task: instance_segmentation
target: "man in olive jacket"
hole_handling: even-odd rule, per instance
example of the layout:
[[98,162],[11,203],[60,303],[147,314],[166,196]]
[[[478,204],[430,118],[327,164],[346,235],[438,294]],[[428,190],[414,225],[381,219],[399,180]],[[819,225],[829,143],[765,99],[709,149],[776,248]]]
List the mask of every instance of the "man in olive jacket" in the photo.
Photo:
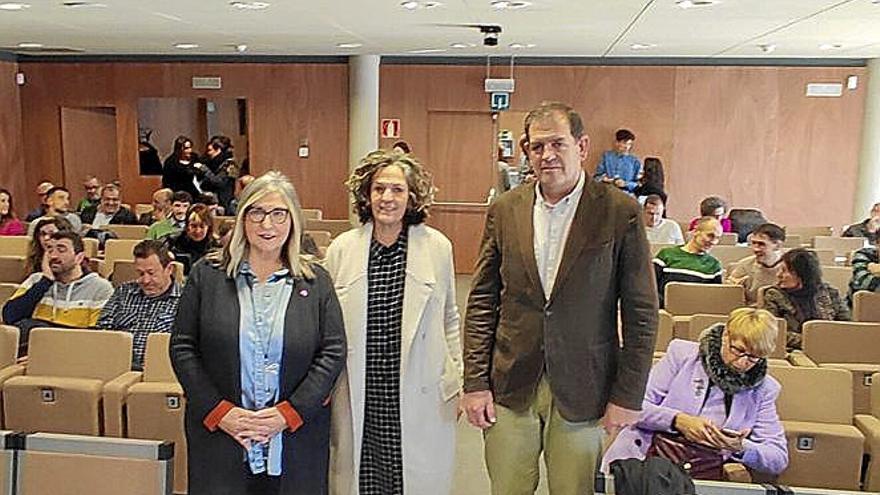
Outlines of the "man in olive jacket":
[[[638,204],[623,192],[587,179],[581,165],[590,148],[580,115],[562,103],[544,103],[529,113],[525,121],[525,148],[539,181],[505,193],[490,207],[467,308],[465,339],[465,373],[463,407],[471,423],[484,430],[485,456],[494,494],[532,494],[538,484],[538,458],[543,450],[546,464],[551,495],[593,493],[593,478],[605,433],[637,422],[652,356],[658,317],[657,297],[650,252]],[[622,324],[622,343],[618,335],[618,306]]]

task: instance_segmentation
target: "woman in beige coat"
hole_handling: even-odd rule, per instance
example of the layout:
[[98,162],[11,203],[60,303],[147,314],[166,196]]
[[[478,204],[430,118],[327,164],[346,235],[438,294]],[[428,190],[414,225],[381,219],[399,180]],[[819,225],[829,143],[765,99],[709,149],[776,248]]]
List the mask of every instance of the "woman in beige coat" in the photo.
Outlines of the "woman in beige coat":
[[328,249],[326,263],[342,307],[348,342],[348,364],[332,398],[331,493],[339,495],[449,495],[452,485],[458,405],[462,370],[458,312],[455,301],[455,285],[451,244],[443,234],[423,224],[433,193],[430,176],[412,156],[398,152],[374,151],[365,157],[348,182],[362,226],[338,236]]

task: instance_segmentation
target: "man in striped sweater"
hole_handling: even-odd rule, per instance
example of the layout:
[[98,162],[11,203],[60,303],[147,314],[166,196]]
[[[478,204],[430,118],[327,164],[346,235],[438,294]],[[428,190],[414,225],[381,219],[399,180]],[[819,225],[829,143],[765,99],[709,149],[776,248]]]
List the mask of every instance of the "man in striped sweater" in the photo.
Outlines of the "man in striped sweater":
[[658,293],[661,309],[665,304],[664,297],[665,287],[668,282],[689,282],[722,284],[723,269],[720,262],[708,253],[718,244],[722,236],[722,225],[716,218],[707,216],[699,219],[696,224],[694,233],[691,239],[684,245],[665,248],[658,252],[653,261],[655,273],[657,280]]
[[25,280],[2,309],[4,323],[18,326],[22,331],[20,339],[20,353],[26,351],[28,331],[35,327],[60,327],[87,328],[95,326],[101,309],[113,293],[112,285],[96,273],[90,272],[82,266],[84,247],[81,237],[74,232],[60,231],[52,235],[48,244],[42,271],[33,274]]

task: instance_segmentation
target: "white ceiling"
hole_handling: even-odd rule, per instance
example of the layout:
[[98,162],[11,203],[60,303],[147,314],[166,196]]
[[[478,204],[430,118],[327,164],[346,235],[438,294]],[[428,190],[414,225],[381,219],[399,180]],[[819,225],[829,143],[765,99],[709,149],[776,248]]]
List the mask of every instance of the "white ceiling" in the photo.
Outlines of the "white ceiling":
[[[487,0],[445,0],[441,6],[431,9],[404,10],[398,0],[267,0],[271,5],[263,11],[242,11],[231,7],[228,0],[95,0],[105,7],[66,8],[60,0],[19,0],[30,4],[30,8],[18,11],[0,10],[0,47],[14,47],[22,41],[84,50],[86,54],[235,55],[234,45],[247,44],[247,55],[344,55],[359,54],[410,55],[413,50],[438,49],[440,55],[518,54],[522,56],[703,57],[823,57],[880,58],[880,1],[864,0],[724,0],[711,7],[682,9],[672,0],[535,0],[529,8],[496,12]],[[447,23],[491,23],[503,26],[498,48],[482,47],[482,35],[474,29],[438,26]],[[188,50],[176,49],[174,43],[199,43],[199,48]],[[632,50],[633,43],[650,43],[658,46],[647,50]],[[842,43],[842,50],[820,50],[820,44]],[[340,49],[336,44],[347,42],[363,43],[360,48]],[[761,44],[777,45],[773,54],[762,53]],[[510,43],[535,44],[530,48],[511,50]],[[450,48],[456,42],[474,44],[468,48]]]

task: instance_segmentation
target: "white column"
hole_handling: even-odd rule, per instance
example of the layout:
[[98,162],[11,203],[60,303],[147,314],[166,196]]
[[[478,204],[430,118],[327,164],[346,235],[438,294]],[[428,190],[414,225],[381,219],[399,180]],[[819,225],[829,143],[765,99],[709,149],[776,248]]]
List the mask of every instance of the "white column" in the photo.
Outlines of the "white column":
[[865,218],[872,205],[880,200],[880,58],[875,58],[868,61],[867,67],[868,69],[862,138],[853,214],[852,221],[859,221]]
[[[353,170],[364,155],[378,148],[379,118],[379,77],[380,55],[359,55],[349,57],[349,169]],[[352,215],[351,220],[356,223],[356,217]]]

